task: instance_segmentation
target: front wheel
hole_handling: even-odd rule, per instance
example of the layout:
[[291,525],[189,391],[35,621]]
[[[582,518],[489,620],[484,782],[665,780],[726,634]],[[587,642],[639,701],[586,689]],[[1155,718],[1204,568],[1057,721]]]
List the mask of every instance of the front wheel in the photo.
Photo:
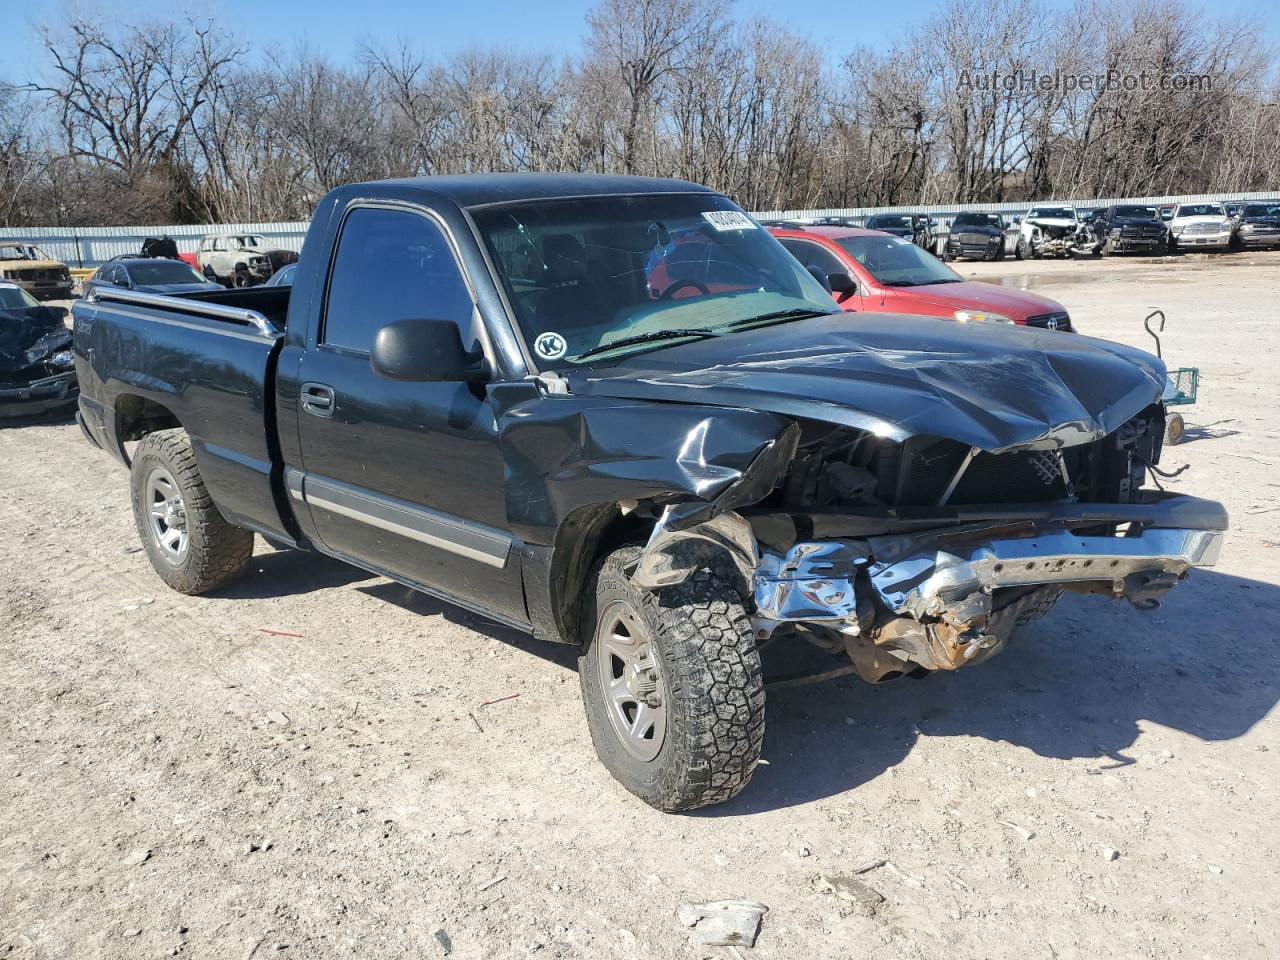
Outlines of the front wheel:
[[598,757],[620,783],[651,806],[667,812],[685,811],[725,801],[747,786],[759,758],[764,734],[764,681],[749,618],[727,571],[704,564],[682,584],[651,593],[633,585],[626,571],[640,555],[638,546],[614,551],[599,564],[585,600],[583,627],[592,633],[578,666],[590,732]]
[[131,469],[132,505],[139,536],[156,572],[173,589],[185,594],[202,594],[231,583],[240,577],[252,557],[253,533],[228,523],[214,504],[201,478],[188,435],[182,429],[169,429],[148,434],[136,450]]
[[1015,246],[1015,259],[1020,261],[1025,259],[1027,256],[1027,250],[1026,241],[1020,237]]

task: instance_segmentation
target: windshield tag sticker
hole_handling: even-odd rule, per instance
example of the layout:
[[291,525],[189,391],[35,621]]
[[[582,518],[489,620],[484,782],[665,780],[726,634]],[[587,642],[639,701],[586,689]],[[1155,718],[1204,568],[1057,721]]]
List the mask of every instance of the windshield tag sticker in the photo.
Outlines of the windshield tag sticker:
[[563,336],[552,330],[539,335],[535,341],[535,351],[540,358],[547,360],[556,360],[562,358],[567,353],[567,343]]
[[702,217],[718,231],[730,231],[756,229],[756,223],[745,214],[738,211],[722,211],[702,211]]

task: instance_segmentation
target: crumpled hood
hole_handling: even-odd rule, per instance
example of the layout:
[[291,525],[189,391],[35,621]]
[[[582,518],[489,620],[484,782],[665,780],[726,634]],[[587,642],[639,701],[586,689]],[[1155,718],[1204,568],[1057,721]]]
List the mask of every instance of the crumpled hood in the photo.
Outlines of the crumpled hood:
[[848,426],[900,441],[915,435],[947,437],[995,454],[1014,448],[1055,448],[1099,439],[1160,398],[1166,378],[1162,362],[1143,351],[1096,339],[1011,326],[963,325],[948,321],[883,314],[840,314],[688,343],[629,358],[616,366],[576,371],[568,375],[573,394],[755,409]]
[[55,352],[69,348],[71,344],[71,335],[60,319],[50,316],[43,307],[18,309],[0,309],[0,372],[14,373],[39,362]]

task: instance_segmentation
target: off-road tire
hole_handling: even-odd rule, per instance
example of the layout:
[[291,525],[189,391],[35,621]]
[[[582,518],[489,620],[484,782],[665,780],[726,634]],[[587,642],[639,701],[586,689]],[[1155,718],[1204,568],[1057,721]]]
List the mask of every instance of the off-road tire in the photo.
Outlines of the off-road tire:
[[[596,566],[583,599],[584,652],[578,664],[590,735],[600,761],[624,787],[653,807],[666,812],[687,811],[729,800],[747,785],[759,759],[764,735],[765,697],[763,673],[750,622],[728,562],[703,564],[682,584],[655,592],[638,589],[626,572],[637,561],[641,548],[632,546],[613,551]],[[651,635],[666,689],[666,734],[658,755],[645,763],[627,752],[611,724],[594,646],[598,621],[607,606],[618,599],[629,603]]]
[[[138,534],[156,572],[172,589],[185,594],[202,594],[230,584],[242,575],[252,556],[254,540],[252,532],[230,524],[216,508],[202,480],[188,435],[179,428],[156,431],[146,436],[135,451],[131,468],[131,499]],[[145,493],[146,479],[157,465],[166,469],[180,490],[185,511],[188,546],[184,557],[176,563],[167,558],[151,532]]]

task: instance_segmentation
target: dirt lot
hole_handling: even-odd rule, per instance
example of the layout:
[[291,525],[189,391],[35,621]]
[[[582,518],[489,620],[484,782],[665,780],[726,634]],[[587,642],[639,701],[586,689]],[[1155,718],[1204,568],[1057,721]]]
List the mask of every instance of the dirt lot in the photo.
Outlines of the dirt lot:
[[[0,957],[260,957],[731,957],[723,948],[694,947],[672,913],[681,901],[744,897],[770,906],[753,958],[1275,958],[1280,938],[1280,750],[1278,618],[1280,614],[1280,254],[1149,261],[957,265],[963,272],[1031,287],[1065,303],[1082,331],[1148,347],[1139,319],[1153,305],[1169,313],[1165,358],[1202,367],[1202,403],[1188,410],[1188,442],[1167,452],[1164,466],[1191,465],[1171,486],[1226,501],[1235,527],[1218,569],[1195,574],[1152,614],[1094,598],[1068,598],[987,666],[874,688],[851,681],[770,693],[765,763],[737,801],[690,816],[663,816],[634,801],[597,764],[585,730],[572,651],[537,643],[325,558],[260,548],[249,578],[223,595],[190,599],[165,590],[140,552],[127,505],[126,475],[66,424],[0,429]],[[820,877],[883,861],[860,877],[886,899],[869,916],[827,892]]]

